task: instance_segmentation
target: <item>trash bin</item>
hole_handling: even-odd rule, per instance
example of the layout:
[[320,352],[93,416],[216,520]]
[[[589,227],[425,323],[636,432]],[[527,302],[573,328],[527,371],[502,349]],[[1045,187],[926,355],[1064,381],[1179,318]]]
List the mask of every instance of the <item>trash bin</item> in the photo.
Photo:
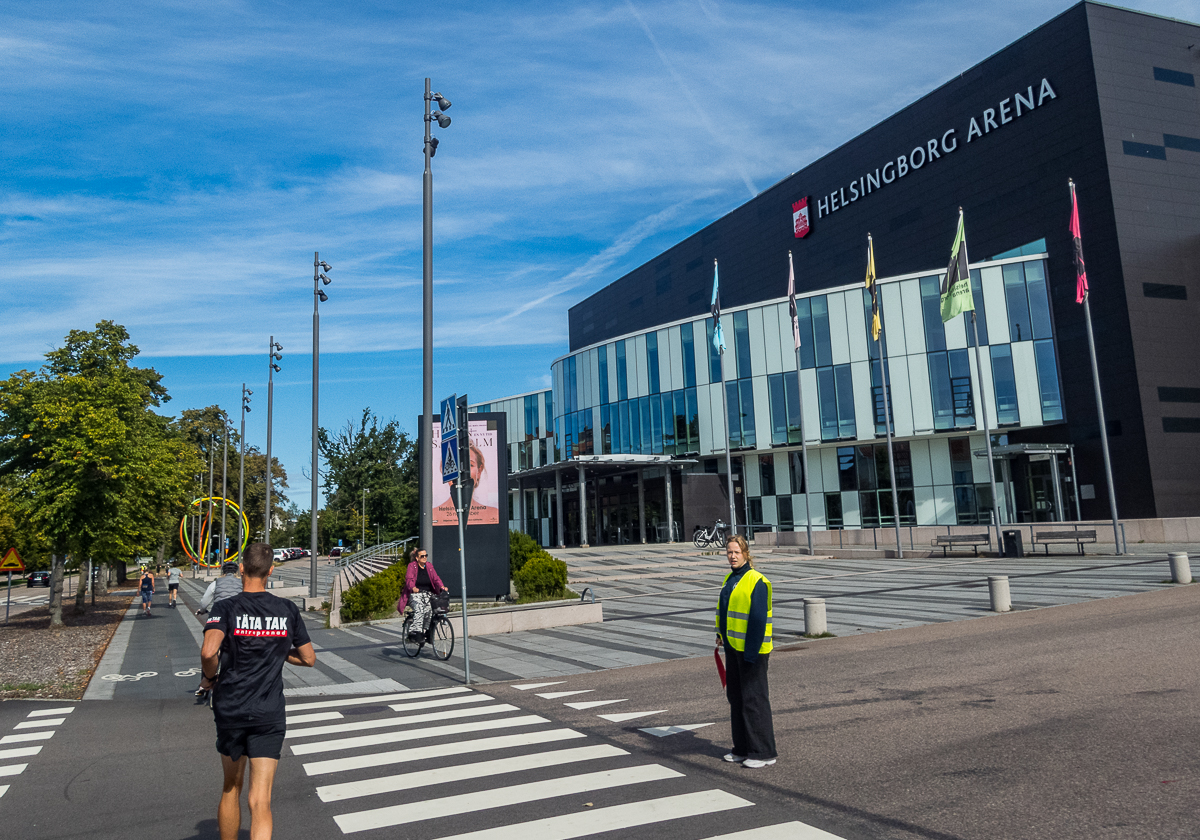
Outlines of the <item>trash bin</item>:
[[1020,530],[1006,530],[1002,532],[1003,546],[1003,554],[1007,557],[1020,558],[1024,557],[1022,536]]

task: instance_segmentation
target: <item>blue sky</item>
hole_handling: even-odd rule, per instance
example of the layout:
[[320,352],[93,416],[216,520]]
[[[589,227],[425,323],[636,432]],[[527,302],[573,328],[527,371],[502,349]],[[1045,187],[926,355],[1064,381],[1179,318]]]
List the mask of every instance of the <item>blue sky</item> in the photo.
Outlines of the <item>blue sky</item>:
[[[413,431],[420,406],[422,95],[425,75],[454,103],[435,161],[435,395],[467,391],[474,402],[549,386],[549,361],[566,351],[566,308],[1067,8],[1068,2],[718,2],[714,0],[617,0],[602,3],[186,2],[0,4],[0,155],[0,245],[7,288],[0,374],[33,365],[70,330],[110,318],[127,326],[147,363],[166,373],[171,412],[216,403],[235,413],[243,380],[256,392],[246,438],[265,445],[265,345],[272,332],[286,348],[277,380],[274,449],[289,472],[292,498],[307,505],[311,381],[311,260],[314,249],[335,266],[321,318],[322,426],[339,428],[367,407]],[[1137,0],[1130,7],[1195,21],[1200,18],[1197,0]]]

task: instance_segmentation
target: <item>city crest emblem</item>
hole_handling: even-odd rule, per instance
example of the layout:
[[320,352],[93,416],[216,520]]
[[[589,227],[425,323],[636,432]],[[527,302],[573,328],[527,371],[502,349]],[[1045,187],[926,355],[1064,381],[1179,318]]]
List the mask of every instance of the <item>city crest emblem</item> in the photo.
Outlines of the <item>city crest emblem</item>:
[[796,238],[804,238],[810,231],[810,221],[808,203],[808,196],[792,204],[793,211],[794,231]]

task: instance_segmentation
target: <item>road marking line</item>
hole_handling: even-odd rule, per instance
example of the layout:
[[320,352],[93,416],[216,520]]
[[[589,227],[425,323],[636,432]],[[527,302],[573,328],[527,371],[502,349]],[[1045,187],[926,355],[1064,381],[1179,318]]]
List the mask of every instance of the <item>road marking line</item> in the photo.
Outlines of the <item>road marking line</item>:
[[349,628],[337,628],[343,633],[365,640],[374,644],[380,644],[385,640],[362,633]]
[[493,729],[549,723],[551,721],[536,715],[526,715],[518,717],[454,724],[394,732],[376,733],[366,736],[338,739],[308,744],[291,745],[293,755],[303,755],[406,741],[419,738],[459,734]]
[[824,831],[798,821],[794,821],[786,823],[741,831],[710,837],[705,840],[845,840],[839,836]]
[[509,704],[499,704],[492,706],[466,708],[399,717],[393,717],[348,723],[303,728],[299,730],[286,730],[285,738],[292,739],[317,735],[335,734],[401,726],[409,724],[512,712],[522,711],[519,707]]
[[49,730],[47,731],[26,733],[15,735],[11,735],[0,737],[0,744],[15,743],[49,739],[55,734],[55,730]]
[[663,713],[669,710],[655,710],[636,712],[617,713],[600,715],[597,717],[614,722],[622,722],[646,716]]
[[0,797],[1,797],[6,793],[9,788],[9,785],[0,785]]
[[0,750],[0,759],[5,759],[32,756],[37,755],[44,747],[40,746],[16,748],[4,750]]
[[715,789],[595,809],[564,815],[469,832],[441,838],[440,840],[566,840],[688,817],[714,813],[753,805],[753,803],[722,790]]
[[688,724],[646,728],[638,730],[657,737],[663,737],[684,732],[690,731],[709,726],[714,725],[714,723],[702,723],[698,724]]
[[397,712],[404,712],[427,708],[440,708],[451,705],[458,705],[488,701],[494,702],[495,698],[485,694],[472,694],[463,696],[447,698],[440,698],[412,703],[389,704],[389,708]]
[[590,701],[584,701],[572,703],[564,703],[565,706],[579,710],[584,710],[610,704],[624,702],[628,702],[628,699],[616,699],[612,700]]
[[414,808],[411,802],[336,816],[334,820],[345,833],[399,825],[427,819],[431,813],[440,817],[468,813],[570,795],[673,778],[682,778],[683,774],[660,765],[650,764],[615,770],[604,771],[504,787],[434,799],[424,799],[419,808]]
[[15,725],[14,728],[16,730],[58,726],[65,722],[65,718],[56,718],[54,719],[42,719],[22,722]]
[[429,745],[341,759],[330,759],[308,763],[303,766],[308,775],[312,775],[381,766],[391,764],[479,752],[528,746],[586,737],[583,733],[568,729],[554,729],[534,732],[496,736],[453,743]]
[[18,775],[24,771],[28,766],[28,764],[19,764],[15,765],[0,766],[0,777],[13,776]]
[[295,711],[304,711],[337,707],[371,704],[383,704],[388,702],[409,699],[416,699],[467,692],[472,690],[464,686],[413,692],[395,693],[372,696],[348,698],[287,705],[286,710],[290,712]]
[[544,693],[540,693],[535,696],[545,699],[558,699],[564,697],[585,693],[589,693],[594,690],[574,690],[572,691],[563,691]]
[[576,762],[627,755],[628,751],[609,745],[595,745],[532,754],[405,773],[318,787],[316,792],[323,802],[346,800],[374,794],[401,791],[417,787],[450,783],[496,775],[562,765]]
[[563,684],[567,681],[563,681],[558,681],[537,683],[521,685],[512,685],[511,687],[515,689],[523,691]]
[[37,717],[63,715],[72,713],[76,707],[61,707],[63,708],[44,709],[33,711],[26,716],[30,718]]
[[333,711],[327,711],[325,712],[317,712],[286,717],[286,725],[291,726],[296,724],[332,720],[337,720],[345,718],[341,712]]

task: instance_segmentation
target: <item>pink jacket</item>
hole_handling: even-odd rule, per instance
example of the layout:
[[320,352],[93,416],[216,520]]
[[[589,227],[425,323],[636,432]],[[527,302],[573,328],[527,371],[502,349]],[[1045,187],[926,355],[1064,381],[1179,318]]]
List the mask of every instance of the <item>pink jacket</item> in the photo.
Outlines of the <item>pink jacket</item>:
[[[415,591],[416,579],[419,568],[419,564],[414,560],[407,566],[405,583],[401,596],[396,605],[397,612],[403,614],[411,594]],[[425,567],[435,591],[440,591],[447,588],[437,574],[431,561],[427,561]]]

